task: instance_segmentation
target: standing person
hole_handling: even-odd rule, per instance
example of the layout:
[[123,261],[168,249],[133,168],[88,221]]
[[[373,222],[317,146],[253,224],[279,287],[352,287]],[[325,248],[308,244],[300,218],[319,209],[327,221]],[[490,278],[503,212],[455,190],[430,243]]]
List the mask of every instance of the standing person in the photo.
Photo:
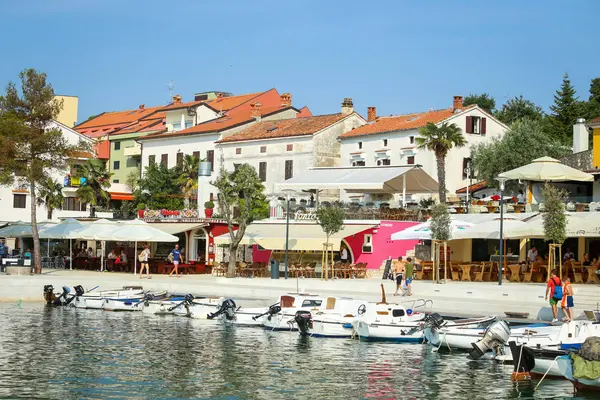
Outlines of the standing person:
[[398,296],[398,290],[401,290],[403,297],[406,293],[402,287],[403,275],[405,267],[403,262],[402,257],[398,257],[398,259],[395,264],[396,284],[396,290],[394,294],[394,296]]
[[144,269],[146,269],[147,277],[147,279],[151,279],[149,265],[148,261],[150,256],[150,251],[147,245],[144,245],[144,250],[140,253],[139,257],[140,265],[141,265],[140,270],[140,274],[139,278],[142,279],[142,277]]
[[413,265],[412,260],[409,256],[407,259],[407,263],[405,265],[405,283],[407,290],[407,294],[408,296],[412,296],[412,283],[414,271],[414,263]]
[[556,270],[552,270],[547,285],[545,300],[549,300],[548,299],[550,295],[549,304],[551,305],[553,314],[553,318],[552,322],[557,322],[557,303],[561,300],[563,296],[562,289],[562,284],[560,278],[556,275]]
[[346,247],[344,246],[343,245],[341,252],[341,262],[344,264],[348,262],[348,252]]
[[536,247],[534,245],[528,252],[527,257],[530,263],[533,263],[537,261],[538,256],[538,252]]
[[590,258],[589,257],[589,253],[585,253],[583,259],[582,265],[585,266],[590,266],[591,264]]
[[524,195],[522,190],[519,190],[517,197],[517,203],[520,204],[524,204],[525,202],[525,200]]
[[573,296],[573,291],[570,278],[568,276],[564,282],[563,291],[563,296],[562,300],[561,307],[565,316],[564,321],[569,322],[573,320],[573,309],[574,305]]
[[173,268],[169,275],[169,278],[175,272],[175,276],[179,277],[178,270],[178,266],[183,259],[183,257],[180,250],[179,251],[179,246],[180,245],[176,244],[174,249],[171,251],[169,255],[172,259],[173,264]]

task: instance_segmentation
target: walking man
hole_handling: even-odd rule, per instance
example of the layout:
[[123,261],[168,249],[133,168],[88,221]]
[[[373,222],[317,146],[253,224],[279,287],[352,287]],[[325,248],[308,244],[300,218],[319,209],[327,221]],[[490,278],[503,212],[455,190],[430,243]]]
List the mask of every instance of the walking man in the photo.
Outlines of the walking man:
[[574,305],[573,296],[573,290],[571,285],[571,281],[569,277],[567,277],[564,283],[563,292],[563,297],[561,307],[565,316],[564,321],[569,322],[573,320],[573,309]]
[[403,275],[405,267],[401,257],[398,257],[398,259],[395,264],[396,282],[396,290],[394,294],[394,296],[398,296],[398,290],[401,290],[403,297],[406,293],[402,287]]
[[173,264],[173,268],[169,275],[170,278],[174,272],[177,277],[179,277],[178,270],[178,266],[183,259],[183,257],[180,250],[179,251],[179,246],[180,245],[176,244],[174,249],[171,251],[170,256],[172,259]]
[[147,245],[144,245],[144,250],[140,253],[139,258],[140,264],[141,262],[140,274],[139,278],[142,279],[142,274],[143,276],[144,269],[146,269],[147,279],[151,279],[149,267],[149,263],[150,251]]
[[412,296],[412,283],[414,271],[414,263],[413,265],[412,260],[409,256],[407,259],[407,263],[405,265],[405,283],[407,291],[407,296]]
[[346,247],[344,246],[343,245],[341,252],[341,257],[340,257],[342,264],[346,264],[348,261],[348,251]]
[[549,303],[552,308],[553,316],[552,322],[557,322],[557,303],[561,300],[563,296],[562,289],[562,284],[560,278],[556,274],[556,270],[552,270],[547,285],[545,300],[547,300],[550,295]]

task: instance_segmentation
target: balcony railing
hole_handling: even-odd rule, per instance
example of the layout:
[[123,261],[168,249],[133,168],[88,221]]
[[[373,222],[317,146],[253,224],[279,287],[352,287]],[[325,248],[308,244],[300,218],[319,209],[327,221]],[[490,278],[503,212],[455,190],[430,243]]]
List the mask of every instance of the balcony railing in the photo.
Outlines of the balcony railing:
[[124,148],[124,155],[127,156],[131,157],[132,156],[141,156],[141,145],[137,143],[135,144]]

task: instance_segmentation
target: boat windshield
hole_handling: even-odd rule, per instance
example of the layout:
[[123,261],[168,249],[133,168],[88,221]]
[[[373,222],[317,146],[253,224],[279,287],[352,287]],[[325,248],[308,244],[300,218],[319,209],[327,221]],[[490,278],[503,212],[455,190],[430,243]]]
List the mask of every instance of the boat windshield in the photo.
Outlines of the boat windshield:
[[304,300],[302,304],[302,307],[320,307],[322,303],[322,300]]

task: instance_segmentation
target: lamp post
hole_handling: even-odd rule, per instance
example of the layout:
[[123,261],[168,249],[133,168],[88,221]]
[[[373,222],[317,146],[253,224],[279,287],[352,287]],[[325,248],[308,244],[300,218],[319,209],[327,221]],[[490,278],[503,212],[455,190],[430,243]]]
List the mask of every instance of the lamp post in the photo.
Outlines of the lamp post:
[[503,255],[504,250],[503,247],[503,208],[504,202],[503,197],[503,192],[505,188],[505,182],[509,179],[504,177],[499,177],[495,178],[499,183],[500,185],[500,239],[499,250],[500,248],[499,255],[499,271],[498,284],[502,286],[503,268],[503,262],[504,264]]
[[469,195],[469,191],[471,183],[471,164],[470,159],[467,163],[467,166],[464,171],[467,177],[468,182],[466,190],[466,212],[468,215],[469,211],[470,202]]
[[289,267],[288,269],[289,255],[289,222],[290,200],[290,193],[294,190],[288,189],[282,191],[285,193],[286,203],[286,228],[285,251],[285,260],[284,279],[288,280],[288,273]]

